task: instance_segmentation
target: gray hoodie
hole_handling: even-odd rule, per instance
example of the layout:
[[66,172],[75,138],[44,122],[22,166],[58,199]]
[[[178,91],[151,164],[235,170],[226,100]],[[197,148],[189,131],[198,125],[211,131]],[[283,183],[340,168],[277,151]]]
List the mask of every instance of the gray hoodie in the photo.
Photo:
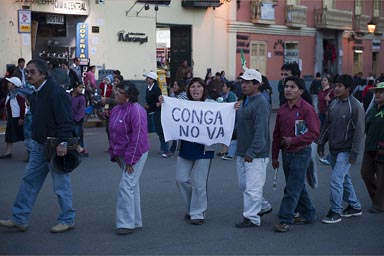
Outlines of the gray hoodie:
[[254,96],[247,97],[247,102],[245,99],[237,111],[237,150],[236,154],[242,157],[249,156],[253,158],[264,158],[269,156],[270,148],[270,142],[269,121],[271,113],[271,107],[265,96],[260,93]]
[[365,115],[363,106],[356,98],[351,95],[345,100],[336,99],[330,104],[327,116],[323,124],[318,141],[319,146],[322,147],[329,140],[329,147],[331,152],[350,152],[350,159],[356,160],[357,156],[361,151],[364,138]]

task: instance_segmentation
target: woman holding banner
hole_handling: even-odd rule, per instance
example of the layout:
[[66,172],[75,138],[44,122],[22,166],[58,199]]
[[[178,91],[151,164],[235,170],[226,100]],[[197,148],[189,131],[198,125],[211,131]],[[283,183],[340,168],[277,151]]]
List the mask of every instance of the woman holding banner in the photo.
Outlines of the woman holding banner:
[[[208,176],[212,160],[214,157],[214,145],[209,146],[184,140],[180,140],[180,149],[176,169],[176,181],[177,187],[185,204],[186,210],[185,219],[194,225],[202,225],[205,221],[205,212],[207,208],[207,184]],[[200,78],[195,77],[190,82],[187,91],[188,100],[197,101],[207,101],[208,89],[204,81]],[[161,95],[158,100],[163,104],[164,101]]]

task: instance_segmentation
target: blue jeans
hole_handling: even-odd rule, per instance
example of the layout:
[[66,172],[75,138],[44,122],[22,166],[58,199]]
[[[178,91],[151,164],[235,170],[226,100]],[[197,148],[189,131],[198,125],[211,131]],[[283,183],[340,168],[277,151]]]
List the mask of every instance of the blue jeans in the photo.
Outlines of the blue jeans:
[[294,220],[294,213],[296,209],[306,220],[311,221],[315,220],[315,208],[312,206],[310,198],[305,186],[305,179],[307,170],[311,156],[311,145],[296,152],[283,152],[282,156],[283,162],[283,166],[286,182],[286,186],[284,190],[284,194],[278,215],[280,223],[285,223],[292,224]]
[[32,149],[29,161],[24,172],[17,196],[14,202],[12,210],[13,215],[12,215],[11,220],[19,224],[28,225],[32,209],[38,194],[48,173],[51,172],[52,179],[53,181],[54,191],[57,196],[61,211],[58,217],[58,222],[65,224],[74,224],[75,210],[72,206],[72,191],[69,176],[68,174],[59,174],[52,170],[53,167],[45,160],[43,152],[43,145],[32,140]]
[[331,160],[332,171],[330,185],[330,209],[338,214],[342,214],[343,208],[343,201],[347,202],[352,208],[357,209],[361,209],[361,205],[356,195],[351,179],[349,172],[351,165],[349,162],[349,152],[338,152],[340,153],[330,152]]
[[227,155],[233,158],[235,155],[237,148],[237,140],[232,140],[231,139],[230,144],[228,148],[228,152]]

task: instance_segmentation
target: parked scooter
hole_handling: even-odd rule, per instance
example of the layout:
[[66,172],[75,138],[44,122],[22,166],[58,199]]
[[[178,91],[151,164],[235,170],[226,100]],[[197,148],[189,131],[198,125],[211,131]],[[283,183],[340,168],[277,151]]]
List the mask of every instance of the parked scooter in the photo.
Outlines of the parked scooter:
[[101,120],[103,121],[107,119],[103,113],[104,109],[104,105],[102,101],[101,96],[98,92],[97,89],[94,94],[92,96],[89,102],[89,106],[85,109],[85,116],[84,121],[87,122],[90,117],[96,116]]

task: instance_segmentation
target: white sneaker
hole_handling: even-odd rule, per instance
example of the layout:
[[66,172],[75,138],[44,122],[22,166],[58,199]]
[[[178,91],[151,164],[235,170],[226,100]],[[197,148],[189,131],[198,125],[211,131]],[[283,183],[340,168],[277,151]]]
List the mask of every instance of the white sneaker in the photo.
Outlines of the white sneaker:
[[319,158],[319,161],[324,164],[326,165],[330,165],[330,162],[325,158]]

